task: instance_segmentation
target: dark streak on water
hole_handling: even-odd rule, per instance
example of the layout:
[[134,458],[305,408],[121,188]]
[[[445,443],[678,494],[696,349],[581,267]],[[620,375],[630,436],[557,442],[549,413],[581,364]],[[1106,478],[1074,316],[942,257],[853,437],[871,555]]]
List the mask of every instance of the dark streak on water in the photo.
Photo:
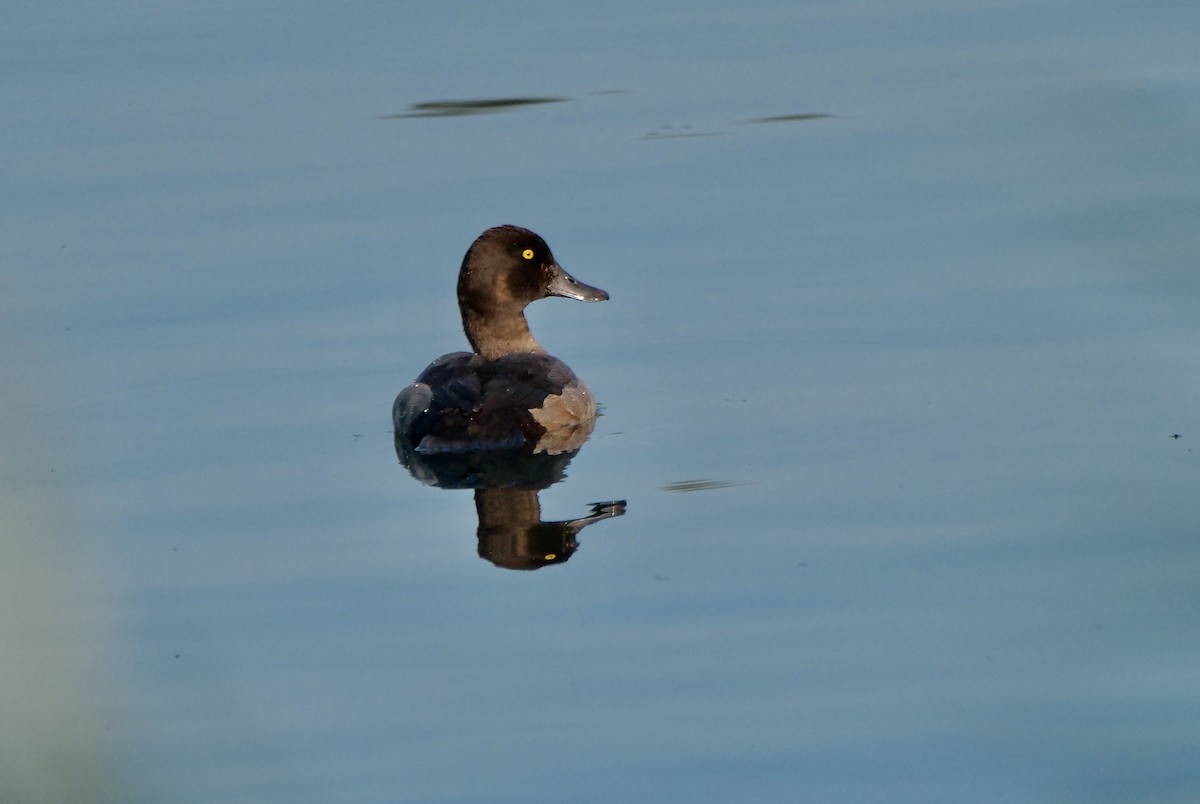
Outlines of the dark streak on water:
[[661,490],[675,492],[687,492],[704,491],[732,487],[740,484],[734,482],[716,479],[694,479],[669,483],[661,487]]
[[[683,125],[679,126],[663,125],[656,130],[645,133],[640,139],[670,139],[675,138],[724,136],[727,132],[714,130],[698,131],[692,131],[692,125]],[[812,121],[832,118],[833,115],[825,113],[798,113],[755,118],[738,122],[742,124],[759,124]]]
[[459,100],[439,101],[430,101],[412,104],[407,112],[383,116],[381,119],[392,119],[473,115],[490,113],[522,106],[565,102],[572,99],[561,97],[515,97],[507,98]]
[[825,113],[799,113],[797,114],[789,114],[756,118],[744,122],[751,124],[756,124],[786,122],[808,121],[833,118],[833,115]]

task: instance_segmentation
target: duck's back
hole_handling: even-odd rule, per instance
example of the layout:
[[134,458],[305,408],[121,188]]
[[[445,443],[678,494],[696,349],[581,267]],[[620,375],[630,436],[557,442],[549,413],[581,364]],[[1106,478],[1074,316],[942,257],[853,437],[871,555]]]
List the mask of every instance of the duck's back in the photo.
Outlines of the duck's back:
[[491,360],[474,353],[458,352],[441,357],[424,370],[414,383],[402,391],[394,402],[393,415],[397,436],[405,439],[417,452],[430,453],[532,447],[535,451],[556,454],[578,448],[591,433],[597,409],[589,390],[565,363],[545,353],[518,353]]

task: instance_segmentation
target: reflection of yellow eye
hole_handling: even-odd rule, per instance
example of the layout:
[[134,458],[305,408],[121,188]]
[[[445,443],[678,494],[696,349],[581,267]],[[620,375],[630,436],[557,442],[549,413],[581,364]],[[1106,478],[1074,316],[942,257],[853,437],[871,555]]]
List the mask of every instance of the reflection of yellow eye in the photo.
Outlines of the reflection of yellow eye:
[[534,250],[526,248],[522,253],[523,258],[527,260],[533,259],[534,255]]

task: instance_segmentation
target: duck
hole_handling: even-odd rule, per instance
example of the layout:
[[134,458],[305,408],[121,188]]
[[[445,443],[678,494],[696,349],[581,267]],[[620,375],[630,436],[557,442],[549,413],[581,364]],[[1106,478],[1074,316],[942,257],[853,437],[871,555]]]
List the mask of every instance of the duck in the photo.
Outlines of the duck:
[[490,228],[478,236],[465,253],[458,276],[457,294],[463,329],[472,351],[453,352],[436,359],[397,395],[392,411],[396,440],[407,449],[423,455],[511,449],[553,455],[575,452],[592,433],[598,409],[589,387],[562,361],[546,352],[531,333],[523,311],[529,303],[554,296],[586,302],[608,301],[609,293],[579,281],[563,269],[542,237],[527,229],[512,224]]

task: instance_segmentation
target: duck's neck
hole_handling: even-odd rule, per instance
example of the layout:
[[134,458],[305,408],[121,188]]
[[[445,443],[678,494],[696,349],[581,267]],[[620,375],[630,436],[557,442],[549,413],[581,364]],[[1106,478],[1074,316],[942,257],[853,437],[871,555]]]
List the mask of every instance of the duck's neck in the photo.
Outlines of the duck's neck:
[[510,354],[527,352],[546,353],[533,337],[523,314],[520,310],[500,315],[494,311],[486,315],[464,308],[462,314],[465,333],[474,351],[487,359],[495,359]]

